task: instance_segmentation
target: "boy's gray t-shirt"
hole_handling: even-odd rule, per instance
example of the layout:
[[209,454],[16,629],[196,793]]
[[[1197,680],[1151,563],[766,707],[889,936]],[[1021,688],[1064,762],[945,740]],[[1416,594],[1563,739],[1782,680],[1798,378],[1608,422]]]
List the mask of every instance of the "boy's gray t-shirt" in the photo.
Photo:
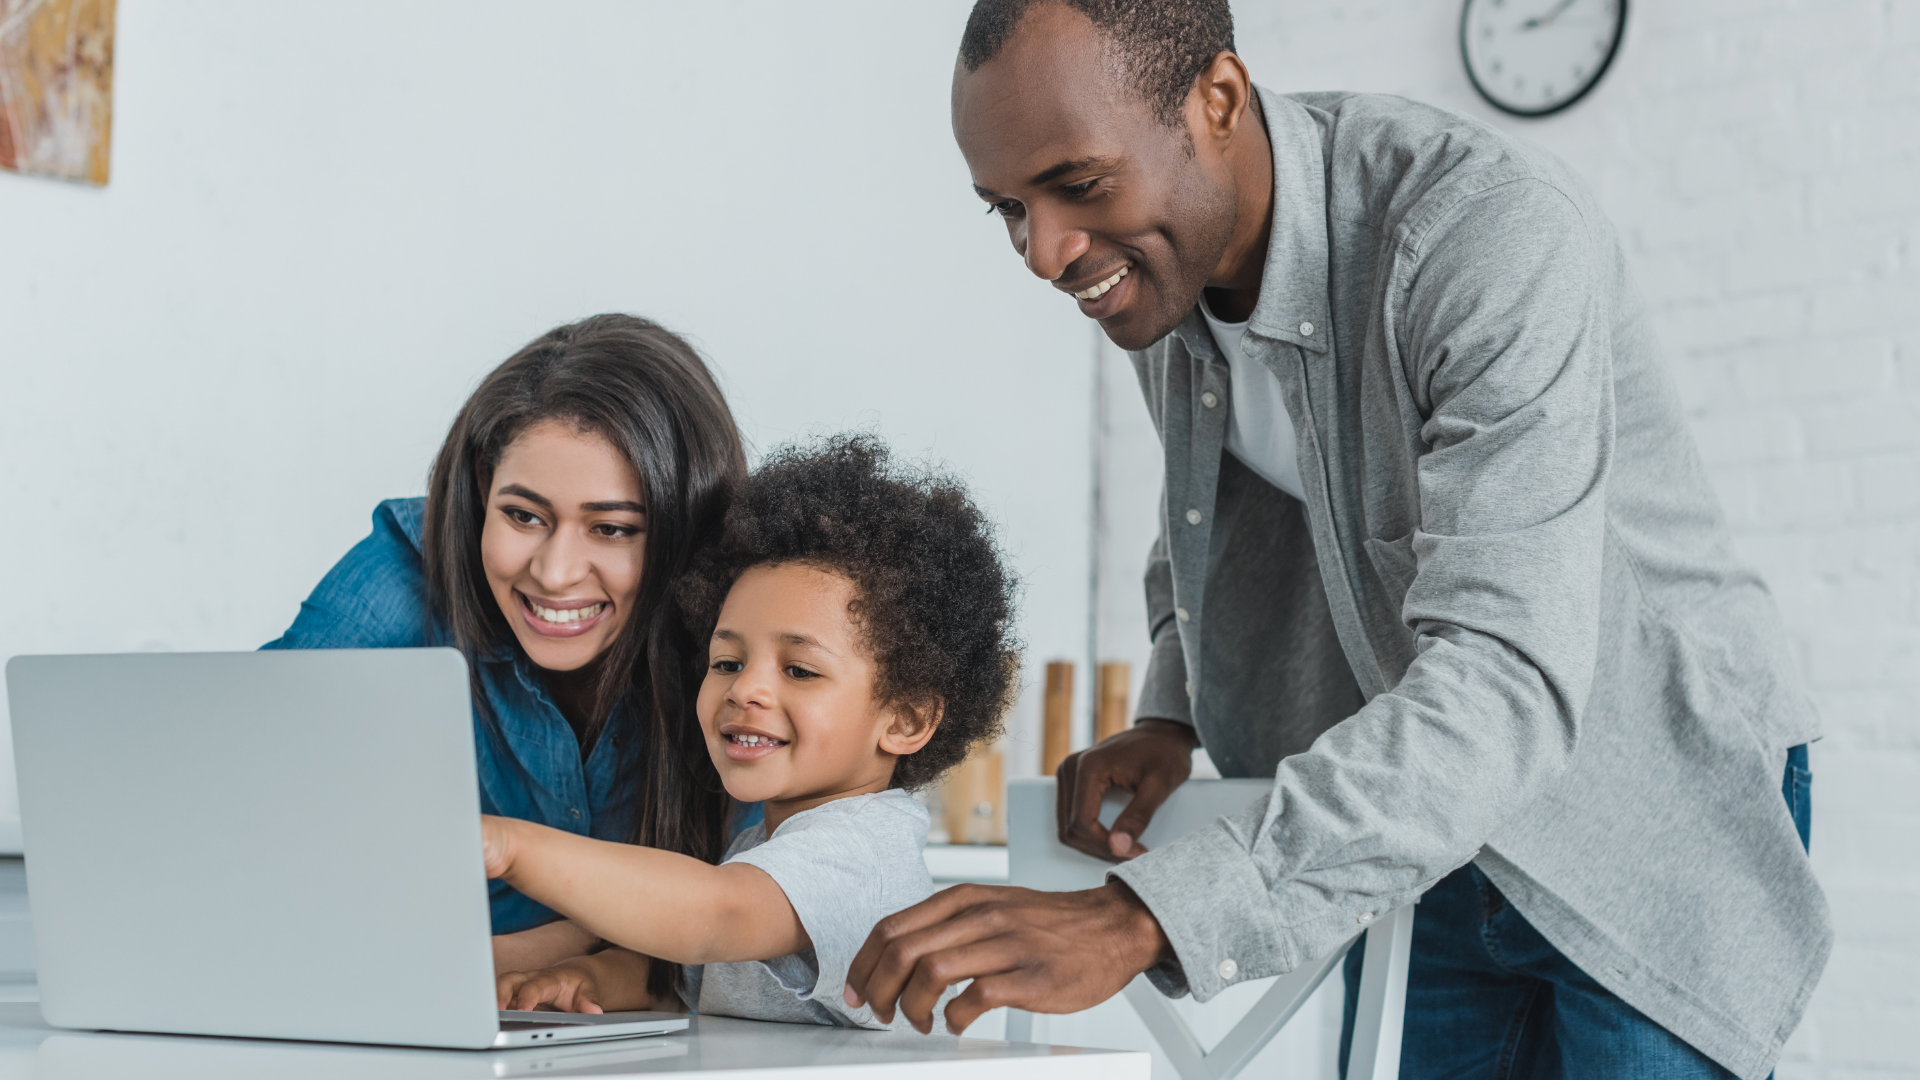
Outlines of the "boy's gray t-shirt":
[[[923,855],[930,820],[924,807],[905,790],[894,790],[836,800],[789,818],[769,840],[763,821],[744,831],[732,842],[722,863],[747,862],[767,872],[785,893],[814,945],[809,950],[764,961],[714,963],[685,967],[687,999],[699,1012],[764,1020],[811,1023],[845,1027],[885,1028],[866,1006],[850,1009],[841,998],[850,964],[877,920],[929,897],[934,889]],[[910,1030],[902,1013],[892,1027]]]

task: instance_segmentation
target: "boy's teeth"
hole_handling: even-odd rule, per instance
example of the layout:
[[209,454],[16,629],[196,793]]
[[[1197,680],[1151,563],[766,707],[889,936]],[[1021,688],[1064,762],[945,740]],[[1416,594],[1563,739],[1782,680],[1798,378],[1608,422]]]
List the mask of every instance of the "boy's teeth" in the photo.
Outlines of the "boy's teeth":
[[566,624],[594,617],[601,613],[605,605],[604,602],[577,609],[549,609],[529,601],[529,604],[538,616],[544,621],[557,624]]
[[1112,276],[1085,290],[1073,294],[1077,299],[1084,300],[1097,299],[1113,287],[1128,274],[1129,269],[1124,266]]

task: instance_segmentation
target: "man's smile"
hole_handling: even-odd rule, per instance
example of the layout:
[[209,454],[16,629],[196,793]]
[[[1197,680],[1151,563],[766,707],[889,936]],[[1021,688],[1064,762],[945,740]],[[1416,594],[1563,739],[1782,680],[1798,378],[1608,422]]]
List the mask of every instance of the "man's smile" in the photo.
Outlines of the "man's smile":
[[1123,265],[1110,276],[1085,289],[1071,293],[1076,299],[1086,301],[1096,300],[1118,284],[1129,272],[1130,267]]

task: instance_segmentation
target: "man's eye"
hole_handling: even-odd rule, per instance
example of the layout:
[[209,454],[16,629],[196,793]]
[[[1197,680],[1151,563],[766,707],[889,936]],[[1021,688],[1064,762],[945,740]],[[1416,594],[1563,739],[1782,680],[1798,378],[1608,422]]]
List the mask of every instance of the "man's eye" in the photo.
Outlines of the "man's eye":
[[805,680],[817,677],[817,673],[811,671],[796,665],[789,665],[786,669],[787,674],[792,678],[799,680]]
[[1065,186],[1061,190],[1067,197],[1076,199],[1083,197],[1090,192],[1098,181],[1090,180],[1079,184]]
[[1019,205],[1017,201],[1009,199],[990,203],[986,212],[992,214],[997,213],[1004,217],[1010,216],[1018,211]]
[[729,674],[736,673],[742,670],[743,666],[740,661],[728,659],[713,661],[711,666],[713,670]]

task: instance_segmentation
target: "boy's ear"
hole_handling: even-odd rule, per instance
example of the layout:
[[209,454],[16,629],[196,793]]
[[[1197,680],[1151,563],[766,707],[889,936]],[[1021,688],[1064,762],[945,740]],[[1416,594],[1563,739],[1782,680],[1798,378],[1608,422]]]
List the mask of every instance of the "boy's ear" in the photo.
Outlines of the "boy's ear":
[[893,708],[892,717],[880,736],[879,749],[897,756],[905,756],[918,751],[931,739],[944,715],[944,700],[935,699],[915,705],[902,704]]

